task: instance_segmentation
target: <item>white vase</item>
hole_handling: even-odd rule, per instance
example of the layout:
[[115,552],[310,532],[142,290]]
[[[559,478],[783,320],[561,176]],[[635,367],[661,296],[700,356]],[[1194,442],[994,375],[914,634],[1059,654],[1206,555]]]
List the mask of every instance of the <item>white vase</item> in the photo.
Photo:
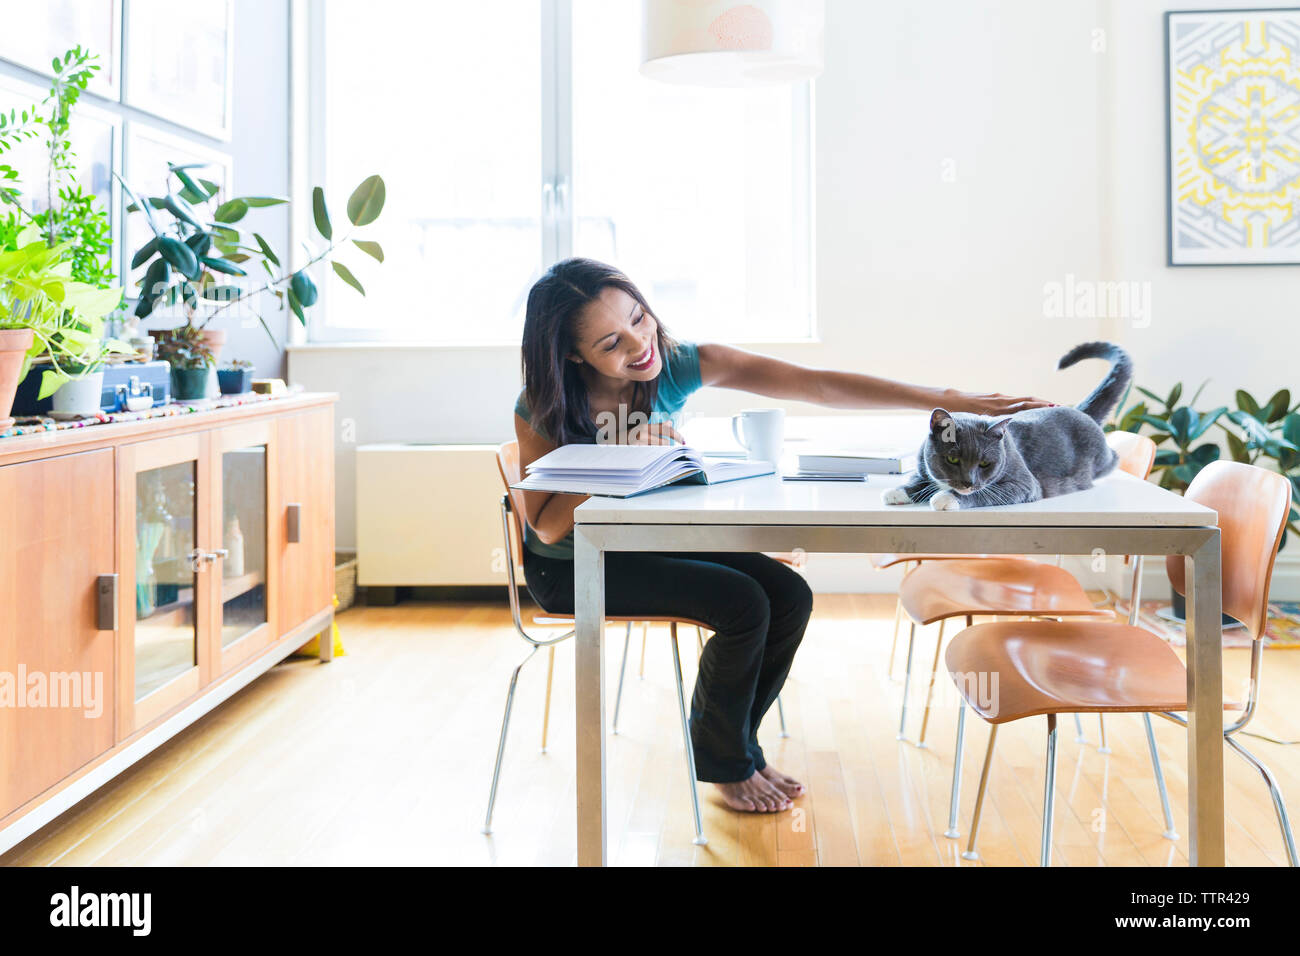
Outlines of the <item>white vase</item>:
[[104,374],[101,370],[86,375],[82,378],[65,382],[52,396],[52,410],[59,413],[93,415],[100,413]]

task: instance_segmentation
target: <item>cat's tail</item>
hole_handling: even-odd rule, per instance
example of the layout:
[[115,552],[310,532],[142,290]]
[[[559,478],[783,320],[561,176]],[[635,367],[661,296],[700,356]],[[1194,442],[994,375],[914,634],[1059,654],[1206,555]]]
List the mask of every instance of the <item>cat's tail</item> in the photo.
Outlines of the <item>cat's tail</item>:
[[1092,342],[1077,345],[1059,360],[1058,369],[1068,368],[1084,358],[1105,358],[1111,362],[1111,369],[1106,377],[1077,407],[1100,425],[1104,424],[1119,403],[1133,378],[1132,360],[1128,353],[1117,345],[1107,342]]

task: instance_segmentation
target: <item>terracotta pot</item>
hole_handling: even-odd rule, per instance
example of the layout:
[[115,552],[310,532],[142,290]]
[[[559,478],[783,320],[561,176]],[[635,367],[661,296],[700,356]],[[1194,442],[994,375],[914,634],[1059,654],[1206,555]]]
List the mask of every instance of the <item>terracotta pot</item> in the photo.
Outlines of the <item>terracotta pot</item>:
[[225,344],[226,340],[226,332],[223,330],[212,330],[206,329],[201,333],[202,337],[212,351],[214,364],[219,361],[221,351]]
[[34,334],[30,328],[16,330],[0,330],[0,431],[7,429],[14,421],[10,414],[18,382],[18,376],[26,354],[32,345]]

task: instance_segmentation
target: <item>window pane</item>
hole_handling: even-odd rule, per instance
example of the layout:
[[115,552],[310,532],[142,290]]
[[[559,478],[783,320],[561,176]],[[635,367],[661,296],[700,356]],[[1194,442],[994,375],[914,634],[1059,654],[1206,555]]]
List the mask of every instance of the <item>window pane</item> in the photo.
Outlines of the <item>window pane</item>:
[[760,340],[810,336],[808,170],[807,84],[730,90],[671,85],[640,76],[640,4],[629,0],[573,0],[573,69],[575,253],[611,262],[624,270],[640,287],[669,330],[684,339]]
[[340,256],[367,289],[364,299],[330,273],[323,338],[398,338],[445,342],[518,341],[527,290],[541,270],[541,208],[540,4],[533,0],[477,0],[473,3],[409,3],[390,0],[321,4],[325,16],[326,190],[335,224],[344,225],[343,209],[349,192],[368,175],[380,173],[388,186],[384,213],[364,234],[382,244],[387,259],[381,266],[355,248]]

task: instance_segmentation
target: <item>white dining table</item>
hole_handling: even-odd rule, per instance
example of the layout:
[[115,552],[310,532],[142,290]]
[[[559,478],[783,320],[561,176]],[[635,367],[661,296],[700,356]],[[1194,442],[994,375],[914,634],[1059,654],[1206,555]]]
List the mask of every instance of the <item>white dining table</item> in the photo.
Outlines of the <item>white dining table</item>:
[[926,505],[886,506],[881,492],[902,482],[902,476],[873,476],[869,482],[786,482],[774,475],[713,485],[672,486],[627,499],[591,497],[575,510],[577,853],[579,865],[604,865],[607,859],[604,574],[606,553],[614,551],[788,551],[858,553],[1004,553],[1050,555],[1184,555],[1187,561],[1188,827],[1192,865],[1222,866],[1225,859],[1220,539],[1216,512],[1149,483],[1118,472],[1086,491],[1021,505],[938,512]]

